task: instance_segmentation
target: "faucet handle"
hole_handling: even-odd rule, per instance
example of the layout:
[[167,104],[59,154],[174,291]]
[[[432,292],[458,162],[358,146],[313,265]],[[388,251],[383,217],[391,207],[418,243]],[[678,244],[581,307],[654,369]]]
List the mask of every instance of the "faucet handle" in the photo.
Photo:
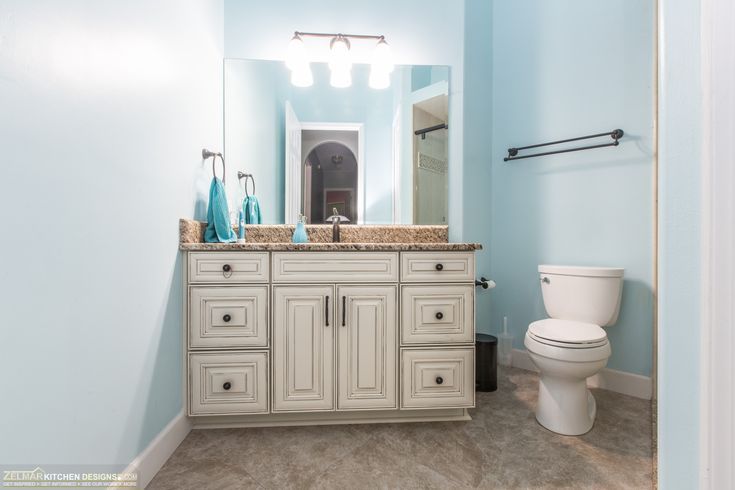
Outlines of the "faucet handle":
[[328,217],[325,221],[332,223],[337,223],[350,222],[350,221],[346,216],[340,215],[337,209],[338,208],[333,208],[333,215]]

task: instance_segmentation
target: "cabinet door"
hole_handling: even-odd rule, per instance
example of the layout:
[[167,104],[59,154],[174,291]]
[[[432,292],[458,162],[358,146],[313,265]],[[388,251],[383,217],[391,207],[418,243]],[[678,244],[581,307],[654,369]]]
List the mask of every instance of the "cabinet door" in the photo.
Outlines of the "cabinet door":
[[397,408],[396,404],[397,298],[397,286],[337,286],[338,317],[336,326],[338,342],[338,410]]
[[309,411],[334,409],[334,301],[334,286],[273,286],[273,411]]

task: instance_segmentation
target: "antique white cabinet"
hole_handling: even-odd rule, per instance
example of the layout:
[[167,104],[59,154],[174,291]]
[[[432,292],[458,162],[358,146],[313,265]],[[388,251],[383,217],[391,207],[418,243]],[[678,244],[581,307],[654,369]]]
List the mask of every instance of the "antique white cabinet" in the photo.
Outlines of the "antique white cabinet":
[[334,300],[334,287],[330,285],[302,286],[273,286],[274,315],[273,320],[273,411],[301,411],[334,410],[334,379],[335,353],[333,304]]
[[474,253],[470,251],[225,251],[185,251],[186,277],[186,384],[188,413],[196,426],[213,427],[468,419],[466,408],[474,406],[474,346],[475,324]]

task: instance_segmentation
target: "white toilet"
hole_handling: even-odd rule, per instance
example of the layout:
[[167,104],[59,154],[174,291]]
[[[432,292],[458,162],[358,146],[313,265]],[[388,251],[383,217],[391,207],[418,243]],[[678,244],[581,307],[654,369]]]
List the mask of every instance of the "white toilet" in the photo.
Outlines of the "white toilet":
[[539,265],[538,270],[540,274],[543,302],[550,318],[534,322],[529,325],[524,342],[532,360],[540,372],[538,403],[536,417],[539,423],[551,431],[566,435],[579,435],[588,432],[593,426],[596,414],[596,402],[586,385],[586,379],[595,374],[605,366],[611,354],[611,350],[606,333],[601,327],[613,325],[617,320],[621,301],[624,269],[618,268]]

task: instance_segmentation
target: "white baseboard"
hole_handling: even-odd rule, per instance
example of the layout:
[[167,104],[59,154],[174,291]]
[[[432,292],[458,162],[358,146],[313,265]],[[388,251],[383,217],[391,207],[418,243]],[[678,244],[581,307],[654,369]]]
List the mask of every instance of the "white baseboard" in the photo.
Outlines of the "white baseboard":
[[138,476],[138,488],[145,488],[168,459],[185,438],[191,430],[191,424],[184,412],[181,412],[170,422],[128,466],[124,471],[127,472],[137,472]]
[[[595,375],[587,379],[587,383],[589,387],[599,388],[643,399],[650,400],[652,396],[652,378],[636,374],[605,368]],[[531,371],[538,371],[531,359],[529,354],[526,350],[518,349],[513,349],[512,362],[513,367]]]

